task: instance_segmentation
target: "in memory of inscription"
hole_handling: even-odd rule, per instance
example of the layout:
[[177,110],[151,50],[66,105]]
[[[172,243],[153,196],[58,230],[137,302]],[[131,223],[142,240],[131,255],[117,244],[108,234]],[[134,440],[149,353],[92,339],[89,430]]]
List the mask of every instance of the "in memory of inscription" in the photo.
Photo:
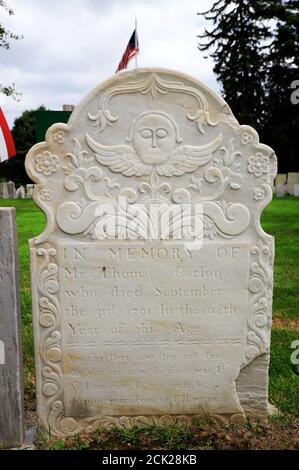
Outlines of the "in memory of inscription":
[[113,77],[98,87],[77,106],[68,124],[56,124],[47,131],[46,142],[33,146],[26,159],[27,172],[37,184],[33,198],[47,215],[47,226],[44,232],[30,242],[34,325],[36,350],[38,413],[41,425],[58,437],[112,425],[129,427],[136,424],[186,423],[203,414],[220,421],[241,422],[248,415],[265,415],[268,409],[268,370],[272,288],[273,238],[262,230],[259,222],[261,213],[272,197],[271,185],[276,174],[276,156],[270,148],[260,143],[255,129],[239,125],[225,102],[195,79],[179,73],[160,69],[142,69]]

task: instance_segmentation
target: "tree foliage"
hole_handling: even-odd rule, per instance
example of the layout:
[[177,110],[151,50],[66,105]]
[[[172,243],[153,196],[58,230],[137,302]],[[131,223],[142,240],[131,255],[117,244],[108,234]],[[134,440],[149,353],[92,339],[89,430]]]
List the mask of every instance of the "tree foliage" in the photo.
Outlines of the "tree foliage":
[[17,153],[16,156],[0,164],[0,178],[6,180],[11,180],[15,182],[16,186],[23,185],[31,182],[26,173],[24,163],[26,155],[29,150],[36,142],[36,113],[39,111],[48,111],[43,105],[36,109],[24,111],[21,116],[16,119],[12,130],[12,135],[14,140]]
[[[0,23],[0,48],[9,49],[11,40],[17,40],[22,39],[22,36],[13,33]],[[16,91],[15,84],[7,85],[0,82],[0,92],[8,96],[12,96],[15,99],[19,99],[21,94]],[[3,8],[10,16],[14,14],[14,11],[9,7],[7,3],[2,0],[0,0],[0,8]]]
[[216,0],[209,11],[200,14],[213,25],[211,29],[206,29],[200,36],[199,50],[209,51],[215,62],[214,71],[222,87],[223,95],[241,124],[250,124],[258,130],[264,142],[273,147],[278,155],[279,171],[299,171],[297,135],[298,129],[298,108],[290,100],[292,91],[291,85],[294,80],[299,79],[298,67],[299,53],[298,46],[299,0]]
[[292,83],[299,78],[299,70],[298,66],[299,56],[299,0],[284,2],[276,0],[269,3],[269,10],[264,12],[264,18],[275,20],[276,24],[273,33],[272,42],[269,49],[267,59],[267,81],[266,85],[267,109],[261,132],[261,137],[274,148],[278,156],[279,166],[279,171],[285,173],[289,171],[299,171],[298,154],[299,156],[299,141],[298,137],[299,121],[299,106],[294,104],[290,99],[292,92]]

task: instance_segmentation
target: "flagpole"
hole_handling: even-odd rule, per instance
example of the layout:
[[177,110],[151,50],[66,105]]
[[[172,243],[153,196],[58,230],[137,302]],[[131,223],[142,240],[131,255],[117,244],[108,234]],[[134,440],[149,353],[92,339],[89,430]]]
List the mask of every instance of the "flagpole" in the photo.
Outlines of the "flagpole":
[[135,70],[137,70],[137,49],[136,51],[137,47],[137,18],[135,14],[135,51],[136,49],[135,58]]

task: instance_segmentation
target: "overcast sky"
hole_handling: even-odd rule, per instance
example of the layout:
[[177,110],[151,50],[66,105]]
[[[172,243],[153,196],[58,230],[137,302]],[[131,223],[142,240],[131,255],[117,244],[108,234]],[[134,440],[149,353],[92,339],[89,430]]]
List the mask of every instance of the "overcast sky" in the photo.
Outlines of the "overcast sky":
[[[0,49],[0,82],[6,84],[15,83],[18,91],[22,92],[21,102],[17,102],[0,94],[0,104],[11,127],[15,118],[26,109],[32,109],[42,104],[50,109],[61,110],[63,104],[76,104],[93,88],[103,80],[113,75],[134,29],[134,17],[137,16],[140,53],[138,57],[138,67],[163,67],[185,72],[203,81],[214,90],[220,91],[212,70],[213,64],[211,60],[204,59],[203,54],[197,49],[198,35],[204,24],[197,12],[207,10],[214,0],[6,0],[10,7],[14,9],[15,14],[9,17],[2,7],[0,11],[0,22],[17,34],[22,34],[24,39],[17,41],[12,40],[10,50]],[[135,67],[133,58],[128,68]]]

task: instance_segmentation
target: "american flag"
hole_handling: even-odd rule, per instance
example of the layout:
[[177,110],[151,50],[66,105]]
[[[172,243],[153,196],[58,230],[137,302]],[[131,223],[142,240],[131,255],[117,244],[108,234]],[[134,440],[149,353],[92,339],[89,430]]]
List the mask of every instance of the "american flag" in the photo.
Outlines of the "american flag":
[[139,51],[139,46],[138,41],[137,30],[136,27],[130,39],[126,49],[124,53],[116,71],[117,72],[126,68],[130,59],[134,57]]
[[16,152],[14,142],[11,133],[4,115],[0,106],[0,163],[16,155]]

